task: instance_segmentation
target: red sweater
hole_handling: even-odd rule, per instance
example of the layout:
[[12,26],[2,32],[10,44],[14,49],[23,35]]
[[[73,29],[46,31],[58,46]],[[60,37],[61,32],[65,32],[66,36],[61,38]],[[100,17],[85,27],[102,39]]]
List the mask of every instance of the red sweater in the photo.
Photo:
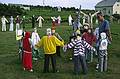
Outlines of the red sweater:
[[93,43],[96,42],[96,36],[87,32],[85,32],[84,34],[83,32],[82,39],[84,40],[92,46],[93,46]]

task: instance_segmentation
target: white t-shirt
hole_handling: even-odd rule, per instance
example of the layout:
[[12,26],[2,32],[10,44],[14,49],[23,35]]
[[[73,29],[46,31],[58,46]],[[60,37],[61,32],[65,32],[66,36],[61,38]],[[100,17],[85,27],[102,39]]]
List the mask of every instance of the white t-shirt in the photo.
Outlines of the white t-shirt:
[[40,41],[40,37],[39,37],[38,33],[33,32],[32,35],[31,39],[33,47]]
[[105,40],[101,40],[100,43],[99,50],[107,50],[108,43],[107,39],[103,39]]

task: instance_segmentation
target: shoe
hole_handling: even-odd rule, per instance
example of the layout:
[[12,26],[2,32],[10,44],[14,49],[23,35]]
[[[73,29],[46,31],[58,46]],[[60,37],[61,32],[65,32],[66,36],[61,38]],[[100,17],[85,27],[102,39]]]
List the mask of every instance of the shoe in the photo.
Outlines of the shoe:
[[33,58],[33,60],[37,61],[39,59],[37,58]]
[[33,72],[32,68],[31,70],[28,71]]
[[98,73],[99,65],[100,64],[97,64],[96,66],[96,70]]
[[72,60],[72,58],[69,58],[69,60]]
[[61,71],[57,70],[56,72],[59,73]]
[[53,70],[53,73],[59,73],[59,70]]
[[23,68],[24,71],[27,69]]
[[99,64],[97,64],[96,69],[100,68],[99,67]]

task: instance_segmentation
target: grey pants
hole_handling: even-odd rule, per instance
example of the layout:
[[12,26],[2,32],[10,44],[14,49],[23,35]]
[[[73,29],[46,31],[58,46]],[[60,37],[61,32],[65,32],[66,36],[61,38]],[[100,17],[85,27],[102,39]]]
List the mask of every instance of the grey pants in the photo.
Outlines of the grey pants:
[[100,72],[107,71],[107,50],[100,50],[98,54],[99,56],[99,68]]
[[85,54],[84,56],[80,55],[76,56],[74,56],[74,70],[75,74],[79,74],[80,72],[80,63],[84,74],[87,74],[87,67],[86,63]]
[[86,47],[85,51],[85,55],[87,62],[93,62],[93,51],[92,50],[88,50]]

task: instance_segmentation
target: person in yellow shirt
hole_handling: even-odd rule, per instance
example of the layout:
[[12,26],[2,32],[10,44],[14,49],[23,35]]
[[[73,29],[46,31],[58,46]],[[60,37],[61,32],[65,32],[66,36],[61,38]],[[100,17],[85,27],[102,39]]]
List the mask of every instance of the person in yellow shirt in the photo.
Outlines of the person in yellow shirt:
[[38,48],[43,47],[45,55],[44,68],[44,72],[46,72],[44,73],[49,72],[49,61],[51,57],[53,71],[55,74],[56,70],[56,46],[60,46],[63,47],[64,45],[64,41],[62,40],[61,42],[59,39],[52,35],[51,30],[49,27],[47,30],[47,36],[43,36],[39,42],[35,45],[35,48]]

